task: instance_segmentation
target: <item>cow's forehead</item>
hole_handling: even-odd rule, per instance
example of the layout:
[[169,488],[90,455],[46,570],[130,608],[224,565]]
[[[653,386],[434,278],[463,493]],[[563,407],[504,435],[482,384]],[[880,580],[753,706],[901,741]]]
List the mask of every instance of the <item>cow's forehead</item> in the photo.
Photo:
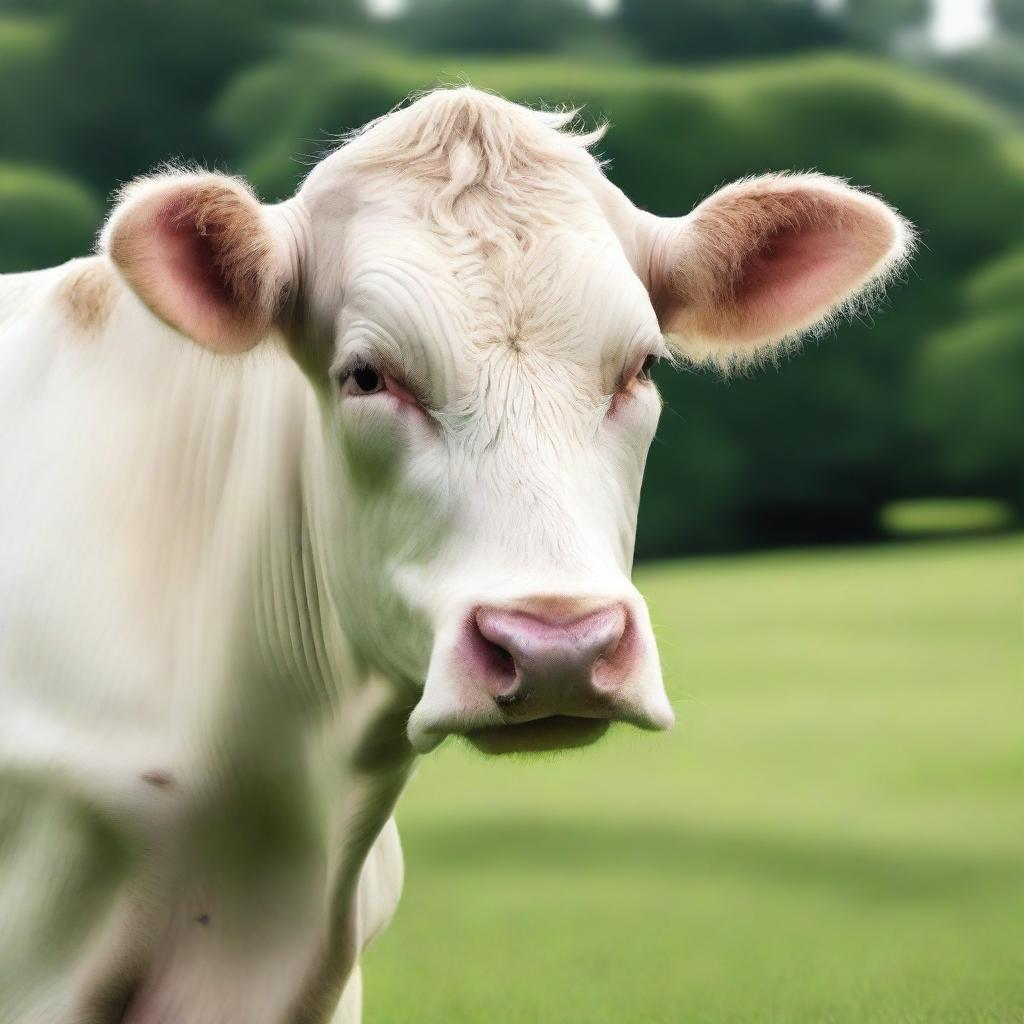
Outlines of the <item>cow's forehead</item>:
[[342,312],[338,322],[340,348],[366,345],[391,349],[394,358],[423,376],[442,377],[450,384],[510,354],[525,364],[558,363],[564,372],[587,379],[595,392],[607,391],[637,348],[657,344],[658,328],[647,294],[630,266],[615,235],[596,206],[578,205],[569,216],[543,218],[534,225],[518,225],[493,206],[464,209],[444,223],[423,218],[417,210],[392,201],[365,209],[350,220],[341,280]]
[[490,341],[512,344],[551,337],[551,332],[532,331],[529,321],[579,317],[581,303],[595,306],[588,285],[613,294],[623,289],[637,297],[630,279],[634,276],[605,212],[614,191],[587,149],[597,136],[572,131],[572,114],[534,111],[472,89],[439,90],[381,119],[318,165],[302,188],[302,198],[325,227],[316,247],[321,271],[329,276],[340,266],[351,288],[358,277],[402,276],[412,290],[422,292],[430,283],[449,317],[462,307],[464,316],[482,322],[501,316],[507,329],[489,323]]
[[[462,335],[478,333],[476,327],[488,322],[489,342],[519,345],[561,341],[562,331],[551,331],[561,319],[569,332],[583,313],[608,314],[607,306],[617,303],[631,313],[642,291],[615,235],[596,207],[573,211],[573,216],[539,218],[535,223],[521,224],[506,216],[500,203],[466,203],[461,215],[441,222],[423,217],[415,209],[392,203],[372,207],[350,220],[343,267],[345,291],[351,301],[389,299],[414,316],[417,305],[429,297],[430,304],[442,307],[448,321],[463,319]],[[495,332],[494,316],[502,319],[508,329]],[[386,280],[390,287],[385,295],[376,294]],[[648,303],[640,303],[641,315]]]

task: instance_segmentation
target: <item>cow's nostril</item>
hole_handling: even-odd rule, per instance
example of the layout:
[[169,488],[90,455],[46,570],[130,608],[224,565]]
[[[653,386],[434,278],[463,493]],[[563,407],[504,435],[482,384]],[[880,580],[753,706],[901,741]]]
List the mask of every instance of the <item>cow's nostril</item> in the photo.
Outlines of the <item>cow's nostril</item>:
[[490,680],[497,685],[502,696],[509,696],[508,688],[516,681],[517,667],[512,653],[503,645],[485,634],[475,615],[469,626],[470,638],[470,645],[479,666]]
[[[573,690],[594,691],[606,688],[599,685],[609,674],[608,665],[618,660],[619,649],[626,632],[629,619],[626,605],[618,603],[587,609],[536,602],[525,607],[509,608],[485,606],[476,610],[471,628],[474,635],[472,644],[477,653],[477,664],[483,668],[492,696],[500,694],[507,700],[499,706],[507,707],[517,702],[507,698],[530,685],[540,685],[551,694]],[[618,679],[622,673],[614,669],[610,674]]]
[[496,704],[503,709],[509,709],[525,702],[529,692],[522,688],[518,688],[514,690],[497,694],[494,698]]
[[490,668],[497,675],[501,676],[514,677],[516,670],[515,662],[511,653],[503,647],[483,637],[484,651]]

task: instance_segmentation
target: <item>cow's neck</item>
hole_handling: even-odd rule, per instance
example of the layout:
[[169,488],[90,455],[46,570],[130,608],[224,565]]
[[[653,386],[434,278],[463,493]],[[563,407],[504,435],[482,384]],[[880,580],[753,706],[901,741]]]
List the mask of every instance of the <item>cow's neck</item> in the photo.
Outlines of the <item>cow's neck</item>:
[[[311,770],[311,748],[326,751],[337,775],[389,775],[401,749],[387,753],[371,771],[349,767],[349,761],[375,762],[361,750],[394,710],[394,687],[360,670],[334,597],[352,532],[345,520],[343,472],[327,450],[318,397],[292,359],[268,338],[253,355],[239,360],[217,359],[177,340],[163,339],[150,362],[153,380],[136,382],[139,391],[159,397],[159,408],[142,406],[153,449],[135,463],[149,466],[152,477],[137,487],[140,518],[152,532],[145,547],[157,561],[154,574],[167,580],[165,618],[175,622],[175,681],[187,696],[202,747],[216,752],[216,761],[202,771],[230,766],[230,777],[258,792],[274,793],[275,779],[294,783]],[[330,781],[308,778],[308,784],[341,795],[349,783],[342,777]]]
[[[316,399],[306,391],[300,405],[284,399],[274,415],[262,420],[270,428],[265,440],[271,489],[262,489],[264,505],[254,529],[248,610],[244,605],[239,629],[252,632],[252,674],[242,684],[232,713],[247,724],[235,734],[245,762],[267,766],[267,745],[276,745],[284,760],[270,769],[286,776],[308,768],[310,745],[325,755],[316,769],[326,775],[310,780],[308,794],[325,796],[331,805],[322,839],[325,855],[324,935],[297,991],[296,1006],[303,1008],[302,1019],[318,1019],[314,1006],[327,1018],[361,947],[355,916],[355,893],[364,859],[391,813],[408,776],[413,758],[404,732],[408,709],[396,684],[360,669],[336,601],[344,551],[336,489],[344,485],[326,451]],[[292,724],[295,761],[279,738],[284,721]]]
[[[208,710],[219,742],[242,762],[258,761],[273,771],[268,747],[289,757],[289,745],[332,744],[340,766],[350,759],[354,773],[388,775],[408,750],[397,718],[407,711],[400,687],[363,669],[354,655],[350,628],[336,602],[344,583],[346,544],[359,534],[346,520],[343,474],[327,450],[317,396],[286,355],[271,351],[215,380],[203,417],[205,431],[215,430],[219,437],[204,437],[204,429],[178,434],[175,444],[191,446],[178,455],[182,465],[192,467],[183,503],[196,511],[191,548],[197,552],[196,609],[183,621],[185,635],[195,635],[194,657],[203,659],[202,674],[219,675]],[[394,744],[380,744],[382,734],[400,737]],[[226,620],[220,602],[230,609]]]
[[[190,915],[198,899],[212,929],[222,926],[240,942],[263,933],[266,923],[295,922],[293,945],[275,951],[275,970],[294,977],[281,992],[297,1005],[328,1008],[335,1002],[361,945],[355,915],[355,893],[364,859],[394,807],[412,763],[404,728],[407,711],[394,684],[360,669],[335,600],[344,551],[330,489],[344,485],[331,467],[316,395],[288,357],[274,349],[228,366],[179,347],[176,366],[164,363],[158,375],[164,405],[149,412],[152,478],[139,482],[140,510],[151,517],[156,565],[170,581],[162,609],[174,624],[175,675],[189,711],[173,719],[194,759],[182,781],[203,796],[185,807],[184,823],[170,821],[169,842],[183,845],[174,905]],[[187,961],[195,925],[185,920],[170,928],[156,955],[173,975]],[[163,992],[146,984],[139,998],[160,1001]],[[173,466],[173,489],[160,476]]]
[[[112,509],[133,556],[129,612],[144,619],[147,635],[159,636],[163,692],[172,695],[174,727],[196,725],[223,752],[266,764],[268,746],[286,753],[291,745],[331,741],[357,755],[382,715],[391,715],[403,700],[398,686],[368,674],[353,654],[352,625],[338,608],[338,594],[353,587],[350,549],[361,542],[338,452],[330,452],[322,401],[282,344],[269,338],[246,358],[217,358],[173,335],[123,289],[102,346],[93,346],[109,374],[119,407],[110,411],[111,396],[96,400],[95,416],[105,434],[99,447],[111,456],[100,474],[90,471],[88,504]],[[398,752],[387,751],[376,760],[393,761]],[[373,597],[361,594],[357,603],[373,605]]]

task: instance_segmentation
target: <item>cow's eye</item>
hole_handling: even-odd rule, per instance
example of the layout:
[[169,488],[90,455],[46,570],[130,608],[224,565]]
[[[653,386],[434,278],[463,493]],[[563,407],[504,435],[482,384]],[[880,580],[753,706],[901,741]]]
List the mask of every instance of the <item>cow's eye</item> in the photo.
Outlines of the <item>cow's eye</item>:
[[355,385],[360,392],[367,394],[373,393],[381,389],[383,383],[379,374],[373,367],[367,366],[361,366],[354,370],[352,376]]
[[375,394],[385,389],[385,383],[383,375],[373,366],[367,363],[359,363],[342,377],[341,384],[343,393],[354,395],[370,395]]
[[636,375],[639,380],[648,382],[651,378],[651,371],[658,360],[657,356],[652,353],[646,357],[638,370]]

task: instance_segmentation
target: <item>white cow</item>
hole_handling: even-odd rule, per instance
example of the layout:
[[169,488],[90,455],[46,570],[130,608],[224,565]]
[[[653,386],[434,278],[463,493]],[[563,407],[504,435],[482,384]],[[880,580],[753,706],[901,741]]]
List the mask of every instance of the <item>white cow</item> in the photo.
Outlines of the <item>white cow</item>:
[[729,365],[789,343],[888,277],[910,248],[909,227],[881,201],[821,175],[774,175],[731,184],[678,220],[641,213],[608,181],[565,115],[535,112],[469,88],[437,91],[376,122],[317,166],[291,201],[263,207],[239,179],[173,169],[131,184],[120,197],[94,256],[41,272],[0,277],[0,1023],[12,1024],[317,1024],[360,1019],[359,953],[393,915],[403,870],[391,813],[415,758],[457,733],[489,753],[585,745],[616,719],[657,730],[673,724],[645,605],[629,579],[641,476],[661,405],[648,371],[656,360],[675,356]]

